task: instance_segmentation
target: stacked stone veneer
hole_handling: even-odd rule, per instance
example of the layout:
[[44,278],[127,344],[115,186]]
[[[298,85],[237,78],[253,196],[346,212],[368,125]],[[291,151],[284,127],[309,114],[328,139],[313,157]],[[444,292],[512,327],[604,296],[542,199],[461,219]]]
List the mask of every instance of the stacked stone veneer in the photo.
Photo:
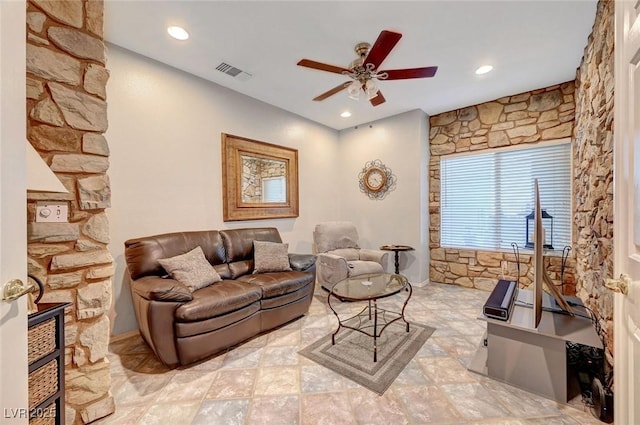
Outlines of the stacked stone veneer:
[[[106,55],[103,39],[103,0],[53,1],[29,0],[27,4],[27,138],[68,189],[68,194],[28,192],[28,272],[41,278],[45,284],[45,292],[41,302],[57,302],[68,301],[74,304],[65,311],[66,424],[89,423],[114,411],[114,402],[110,392],[110,369],[106,357],[111,325],[106,313],[110,307],[114,269],[107,245],[109,241],[108,221],[104,209],[110,206],[110,187],[107,172],[109,165],[109,149],[103,134],[107,128],[106,85],[109,75],[105,67]],[[67,202],[69,206],[69,223],[35,223],[35,209],[37,200],[55,200]]]
[[[575,107],[575,82],[568,82],[563,84],[506,97],[482,104],[448,112],[430,117],[429,205],[430,221],[430,280],[487,290],[492,290],[500,276],[516,279],[518,272],[514,253],[441,247],[440,239],[440,160],[443,155],[464,152],[479,152],[509,146],[526,144],[533,145],[539,142],[570,137],[573,131]],[[520,282],[525,287],[530,285],[533,279],[532,256],[520,251]],[[565,268],[564,279],[564,294],[575,294],[575,259],[570,255]],[[549,275],[556,285],[560,285],[561,257],[549,257],[546,261]]]
[[576,124],[574,134],[575,142],[573,151],[574,205],[574,246],[577,260],[576,271],[578,295],[596,314],[604,330],[603,335],[610,364],[613,357],[613,301],[611,292],[604,287],[604,280],[613,277],[613,136],[614,66],[614,1],[599,1],[596,18],[576,79]]
[[[440,157],[449,153],[482,150],[572,136],[573,171],[573,210],[572,249],[564,279],[566,294],[577,294],[596,315],[610,365],[613,358],[613,296],[604,286],[604,280],[613,276],[613,123],[614,80],[613,75],[614,49],[614,2],[602,0],[598,3],[595,21],[575,81],[437,115],[430,118],[430,143],[431,157],[429,165],[430,187],[430,245],[431,251],[430,280],[490,290],[505,268],[510,279],[516,276],[515,259],[511,253],[489,252],[445,248],[440,246]],[[560,257],[550,257],[546,266],[552,280],[559,283]],[[521,259],[521,272],[527,275],[521,282],[526,286],[531,283],[531,255],[523,255]]]

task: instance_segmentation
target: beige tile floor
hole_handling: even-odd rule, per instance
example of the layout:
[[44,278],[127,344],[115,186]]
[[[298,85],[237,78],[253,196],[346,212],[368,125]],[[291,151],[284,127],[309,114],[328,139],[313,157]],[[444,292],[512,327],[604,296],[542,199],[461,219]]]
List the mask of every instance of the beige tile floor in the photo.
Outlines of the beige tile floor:
[[102,425],[128,424],[135,425],[168,424],[210,425],[259,424],[277,425],[348,424],[463,424],[522,425],[545,424],[600,424],[576,398],[570,405],[563,405],[470,372],[466,368],[484,332],[484,323],[477,319],[488,292],[434,283],[415,289],[406,311],[409,320],[437,328],[434,333],[382,397],[297,354],[299,350],[335,329],[336,319],[326,306],[326,293],[318,289],[307,315],[267,334],[259,336],[226,352],[192,366],[169,370],[157,361],[144,342],[137,336],[113,343],[110,348],[113,393],[117,412],[95,423]]

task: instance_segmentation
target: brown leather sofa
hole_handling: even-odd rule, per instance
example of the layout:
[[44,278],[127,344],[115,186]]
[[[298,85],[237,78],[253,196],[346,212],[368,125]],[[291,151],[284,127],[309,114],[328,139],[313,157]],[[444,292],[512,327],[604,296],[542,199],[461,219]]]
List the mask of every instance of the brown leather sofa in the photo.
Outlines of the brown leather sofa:
[[[141,335],[163,363],[170,367],[189,364],[210,356],[260,333],[274,328],[303,315],[308,311],[315,285],[315,255],[288,254],[292,271],[287,271],[253,274],[253,240],[282,243],[278,230],[274,228],[246,228],[246,229],[179,232],[125,240],[125,257],[131,280],[133,303]],[[199,246],[203,249],[206,258],[213,266],[223,280],[192,292],[183,284],[169,277],[157,260],[183,254]]]

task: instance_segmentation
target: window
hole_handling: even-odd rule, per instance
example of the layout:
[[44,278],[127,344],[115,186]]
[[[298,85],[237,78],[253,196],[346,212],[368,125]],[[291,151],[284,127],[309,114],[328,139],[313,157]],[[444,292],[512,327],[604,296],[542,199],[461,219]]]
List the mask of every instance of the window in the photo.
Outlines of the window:
[[280,177],[266,178],[262,178],[263,192],[263,201],[268,203],[273,202],[277,202],[279,203],[286,202],[286,180],[285,176],[278,176]]
[[[571,243],[571,145],[569,140],[539,146],[492,151],[488,153],[453,155],[441,159],[441,246],[498,249],[510,249],[513,241],[523,248],[526,241],[526,216],[532,212],[534,207],[534,179],[538,178],[541,206],[553,219],[553,249],[561,249]],[[550,243],[550,230],[546,229],[547,243]]]

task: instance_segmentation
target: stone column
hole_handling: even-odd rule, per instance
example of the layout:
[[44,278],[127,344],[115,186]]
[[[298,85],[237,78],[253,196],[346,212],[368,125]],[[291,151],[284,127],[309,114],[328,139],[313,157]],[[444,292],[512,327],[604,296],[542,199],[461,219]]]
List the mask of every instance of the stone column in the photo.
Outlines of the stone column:
[[[28,0],[27,5],[27,128],[28,140],[50,166],[68,190],[68,194],[28,193],[28,271],[42,279],[45,284],[45,291],[41,302],[71,301],[73,305],[65,311],[66,399],[66,424],[86,424],[114,412],[114,400],[109,391],[110,379],[109,363],[106,357],[110,332],[109,319],[106,314],[110,307],[112,294],[113,260],[107,248],[109,241],[108,220],[104,210],[110,206],[110,186],[107,172],[109,165],[109,147],[103,134],[107,128],[106,85],[109,75],[106,65],[106,50],[103,37],[103,0],[50,1]],[[69,204],[69,223],[35,223],[35,209],[37,200],[63,201]]]
[[604,280],[613,277],[613,138],[614,94],[614,1],[599,1],[594,25],[576,76],[576,124],[574,132],[575,146],[573,150],[574,200],[573,234],[577,259],[577,295],[594,311],[603,331],[601,336],[606,343],[608,362],[613,365],[613,298],[611,293],[604,285]]

